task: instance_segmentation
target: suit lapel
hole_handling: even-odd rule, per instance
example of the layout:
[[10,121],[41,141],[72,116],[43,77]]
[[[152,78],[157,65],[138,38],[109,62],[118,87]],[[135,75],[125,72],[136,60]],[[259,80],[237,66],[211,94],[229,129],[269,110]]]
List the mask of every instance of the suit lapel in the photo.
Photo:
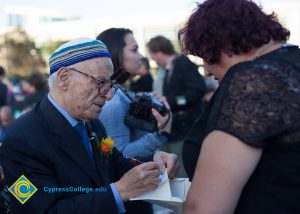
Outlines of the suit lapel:
[[[97,169],[98,174],[101,178],[104,185],[109,184],[110,182],[109,162],[109,158],[106,158],[101,155],[99,151],[97,143],[93,140],[91,142],[94,158]],[[92,121],[92,122],[87,123],[87,125],[89,132],[89,133],[91,137],[91,132],[94,132],[97,136],[99,140],[106,136],[105,130],[100,130],[100,126],[99,128],[96,124],[97,123]]]
[[101,186],[100,180],[97,174],[96,168],[93,162],[90,160],[88,155],[80,138],[72,127],[62,114],[54,107],[47,97],[42,100],[41,104],[41,110],[44,115],[44,118],[48,124],[50,131],[54,134],[60,137],[61,148],[70,159],[71,159],[92,179],[97,186]]
[[83,144],[74,132],[74,130],[70,129],[72,130],[65,131],[63,135],[61,135],[61,147],[64,152],[77,164],[90,176],[97,185],[100,185],[100,181],[98,176],[97,175],[96,167],[95,165],[90,159],[85,149]]
[[95,163],[97,168],[97,172],[103,183],[105,185],[110,183],[109,170],[109,164],[107,160],[101,156],[99,150],[98,152],[97,145],[94,143],[92,143],[93,152],[94,156]]

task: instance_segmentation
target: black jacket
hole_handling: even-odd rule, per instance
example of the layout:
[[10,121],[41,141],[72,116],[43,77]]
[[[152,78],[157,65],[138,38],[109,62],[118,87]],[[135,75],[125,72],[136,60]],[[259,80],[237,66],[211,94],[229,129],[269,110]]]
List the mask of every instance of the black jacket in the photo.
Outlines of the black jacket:
[[0,107],[4,105],[6,105],[7,89],[6,85],[1,82],[3,81],[0,81]]
[[[185,56],[183,55],[179,55],[173,60],[172,69],[166,75],[163,88],[163,93],[167,98],[168,102],[170,105],[173,115],[173,120],[171,140],[182,140],[186,135],[188,130],[191,126],[196,118],[201,114],[202,110],[202,98],[206,91],[206,87],[205,82],[198,70],[198,67]],[[185,104],[180,103],[185,100]]]

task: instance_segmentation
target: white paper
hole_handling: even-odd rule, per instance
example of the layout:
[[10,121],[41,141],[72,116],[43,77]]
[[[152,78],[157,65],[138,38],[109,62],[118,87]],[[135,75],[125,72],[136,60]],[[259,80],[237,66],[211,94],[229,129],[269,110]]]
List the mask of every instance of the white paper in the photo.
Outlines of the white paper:
[[136,197],[129,200],[142,200],[167,208],[171,209],[179,213],[182,213],[183,206],[186,199],[187,193],[191,184],[188,180],[187,178],[177,178],[169,180],[167,173],[166,171],[161,177],[161,181],[157,187],[153,190],[140,195]]

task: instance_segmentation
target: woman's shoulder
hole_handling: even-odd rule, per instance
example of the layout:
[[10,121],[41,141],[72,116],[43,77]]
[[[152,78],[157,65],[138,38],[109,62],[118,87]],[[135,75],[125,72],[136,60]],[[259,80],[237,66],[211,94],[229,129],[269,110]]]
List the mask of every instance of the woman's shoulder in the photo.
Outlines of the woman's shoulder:
[[284,130],[299,123],[300,103],[299,90],[300,92],[300,73],[294,65],[264,58],[264,59],[241,63],[231,68],[228,74],[222,81],[214,97],[214,101],[211,107],[210,121],[214,121],[212,126],[221,130],[226,130],[226,132],[238,137],[243,141],[255,146],[263,146],[263,143],[267,137],[275,135]]
[[117,90],[116,94],[115,94],[111,100],[107,101],[106,102],[100,114],[100,118],[109,117],[118,117],[121,115],[125,115],[127,112],[130,106],[131,102],[127,96],[125,95],[123,91]]
[[[239,85],[251,85],[249,84],[260,86],[271,87],[277,85],[283,87],[289,87],[290,85],[294,85],[293,87],[300,89],[300,64],[293,63],[285,60],[281,60],[269,59],[266,58],[258,61],[249,61],[240,63],[234,66],[228,71],[219,87],[223,87],[236,87]],[[261,89],[260,87],[256,87],[255,90]]]
[[105,105],[110,105],[108,106],[115,105],[127,105],[131,103],[131,100],[127,97],[126,92],[122,91],[123,90],[118,89],[116,93],[111,100],[107,101]]

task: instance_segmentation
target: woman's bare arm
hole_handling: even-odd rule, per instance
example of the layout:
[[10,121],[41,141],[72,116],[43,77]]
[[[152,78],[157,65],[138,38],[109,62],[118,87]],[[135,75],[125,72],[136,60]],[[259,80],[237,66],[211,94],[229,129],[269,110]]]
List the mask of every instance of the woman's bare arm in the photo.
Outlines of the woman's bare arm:
[[262,149],[251,147],[241,141],[235,137],[222,131],[212,131],[205,139],[202,146],[195,173],[191,187],[187,197],[187,202],[184,211],[185,214],[226,214],[233,213],[236,206],[242,190],[247,181],[254,170],[262,154]]

